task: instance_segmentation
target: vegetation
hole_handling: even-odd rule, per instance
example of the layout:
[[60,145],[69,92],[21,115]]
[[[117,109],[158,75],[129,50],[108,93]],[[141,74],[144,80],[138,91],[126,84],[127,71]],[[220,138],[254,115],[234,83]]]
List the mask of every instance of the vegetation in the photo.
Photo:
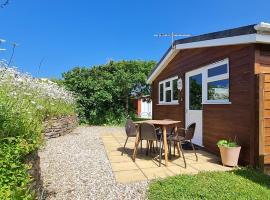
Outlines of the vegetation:
[[129,99],[133,96],[138,96],[150,93],[150,87],[146,83],[147,77],[154,66],[156,62],[136,61],[126,61],[114,62],[112,61],[104,65],[96,66],[89,68],[83,68],[77,67],[63,74],[64,81],[63,82],[67,88],[76,94],[79,107],[79,114],[81,122],[99,125],[100,124],[120,124],[128,115],[133,116],[135,112],[130,103]]
[[25,163],[26,156],[38,148],[42,141],[42,135],[41,133],[43,128],[42,123],[46,118],[74,113],[75,111],[75,105],[72,95],[56,84],[47,80],[36,79],[27,74],[20,73],[16,69],[7,67],[5,63],[1,62],[0,65],[0,199],[32,199],[34,194],[29,190],[29,186],[31,179],[27,171],[32,167]]
[[215,199],[224,200],[230,199],[245,200],[249,199],[256,200],[264,200],[269,199],[270,195],[270,177],[260,172],[253,169],[246,168],[228,172],[206,172],[200,173],[196,175],[183,175],[172,177],[166,179],[153,182],[150,186],[148,194],[150,200],[158,199],[161,200],[165,199],[190,200],[197,200],[201,199],[210,200],[217,200]]
[[224,140],[220,140],[217,142],[217,146],[219,147],[223,146],[224,147],[237,147],[240,145],[237,145],[237,143],[233,141],[226,140],[222,139]]

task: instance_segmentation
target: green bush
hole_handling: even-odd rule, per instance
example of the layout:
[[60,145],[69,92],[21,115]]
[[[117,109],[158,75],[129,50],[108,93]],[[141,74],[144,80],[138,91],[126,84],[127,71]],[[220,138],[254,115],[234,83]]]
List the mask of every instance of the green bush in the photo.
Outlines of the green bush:
[[35,79],[27,74],[19,73],[15,68],[7,68],[4,63],[0,63],[0,148],[0,199],[34,199],[34,193],[29,188],[31,182],[31,178],[28,173],[30,166],[24,163],[26,156],[38,148],[42,143],[42,139],[43,121],[48,118],[56,116],[60,116],[75,113],[75,104],[72,95],[64,89],[56,84],[47,80]]
[[35,149],[35,146],[30,144],[25,140],[20,138],[5,138],[0,141],[1,148],[0,149],[1,166],[0,169],[0,199],[31,199],[34,197],[34,193],[29,190],[29,183],[31,182],[31,178],[27,171],[32,167],[25,164],[24,159],[29,153]]
[[83,68],[77,67],[63,74],[64,81],[62,83],[71,91],[76,94],[76,99],[79,106],[79,115],[81,122],[97,125],[104,124],[121,124],[128,115],[134,116],[135,111],[130,102],[130,97],[138,96],[146,94],[150,94],[150,86],[146,84],[147,77],[156,63],[152,61],[148,62],[144,61],[124,61],[114,62],[112,61],[104,65],[96,66],[89,68]]

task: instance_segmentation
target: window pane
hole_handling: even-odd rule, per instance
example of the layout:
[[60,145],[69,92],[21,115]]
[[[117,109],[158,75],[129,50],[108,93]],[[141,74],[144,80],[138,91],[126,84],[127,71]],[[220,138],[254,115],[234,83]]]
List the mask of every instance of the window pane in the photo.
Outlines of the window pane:
[[198,74],[198,75],[193,76],[189,78],[189,109],[192,110],[201,110],[202,108],[202,74]]
[[170,81],[169,81],[165,83],[166,88],[169,87],[170,87]]
[[166,102],[171,102],[171,90],[167,90],[165,94],[166,96]]
[[159,92],[159,101],[163,101],[164,99],[163,94],[164,90],[163,83],[159,85],[160,89],[159,87],[160,94]]
[[225,79],[223,80],[216,81],[210,82],[208,84],[208,100],[229,100],[229,79]]
[[208,77],[211,77],[227,73],[227,64],[225,64],[223,65],[209,69],[208,70]]
[[178,100],[178,92],[177,83],[177,79],[173,80],[173,84],[172,82],[173,86],[173,100]]

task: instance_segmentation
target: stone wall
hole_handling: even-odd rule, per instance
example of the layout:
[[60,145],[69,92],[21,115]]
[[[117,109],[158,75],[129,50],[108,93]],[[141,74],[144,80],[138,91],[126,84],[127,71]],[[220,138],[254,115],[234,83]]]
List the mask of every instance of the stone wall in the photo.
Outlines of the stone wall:
[[36,197],[40,197],[43,190],[43,183],[41,179],[40,161],[39,154],[38,156],[38,151],[35,151],[28,155],[26,159],[26,163],[31,166],[31,168],[28,172],[32,178],[32,182],[30,186],[30,189],[35,192]]
[[44,122],[44,128],[45,126],[44,134],[45,138],[53,138],[61,136],[67,134],[71,133],[78,125],[78,119],[77,115],[71,115],[67,116],[64,116],[56,118],[52,118]]

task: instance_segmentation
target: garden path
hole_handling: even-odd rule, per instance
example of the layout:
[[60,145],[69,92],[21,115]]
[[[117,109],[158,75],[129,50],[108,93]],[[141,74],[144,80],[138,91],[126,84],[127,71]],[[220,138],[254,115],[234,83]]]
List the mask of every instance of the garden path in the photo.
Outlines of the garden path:
[[146,181],[141,181],[134,183],[129,183],[125,184],[116,182],[111,166],[106,154],[100,135],[106,132],[122,132],[124,129],[117,127],[79,127],[71,134],[48,140],[45,146],[39,153],[40,158],[41,172],[46,199],[52,200],[85,199],[133,199],[145,199],[148,182]]

